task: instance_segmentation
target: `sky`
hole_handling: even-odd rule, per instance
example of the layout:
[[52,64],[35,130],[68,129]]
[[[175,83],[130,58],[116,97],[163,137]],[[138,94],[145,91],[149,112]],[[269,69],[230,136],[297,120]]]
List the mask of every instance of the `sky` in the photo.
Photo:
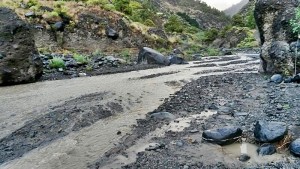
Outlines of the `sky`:
[[203,1],[207,3],[207,4],[220,10],[222,10],[226,9],[234,4],[236,4],[242,0],[201,0]]

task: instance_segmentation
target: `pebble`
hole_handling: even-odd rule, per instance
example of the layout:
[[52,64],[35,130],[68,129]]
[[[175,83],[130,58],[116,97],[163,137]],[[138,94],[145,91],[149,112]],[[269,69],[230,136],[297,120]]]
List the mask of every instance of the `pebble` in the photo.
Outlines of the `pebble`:
[[246,154],[243,154],[239,156],[239,161],[245,162],[249,160],[250,160],[251,157],[250,156]]

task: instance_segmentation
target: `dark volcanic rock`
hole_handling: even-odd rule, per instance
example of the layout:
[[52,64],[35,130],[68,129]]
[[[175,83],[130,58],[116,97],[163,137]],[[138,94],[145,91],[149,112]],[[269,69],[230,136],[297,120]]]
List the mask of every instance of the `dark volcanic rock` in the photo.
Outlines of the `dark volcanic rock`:
[[270,144],[266,144],[264,145],[263,145],[257,149],[258,156],[259,155],[263,156],[267,155],[271,155],[275,153],[276,153],[276,147],[274,145]]
[[251,157],[250,156],[246,154],[242,154],[241,156],[240,154],[239,161],[245,162],[249,160],[250,160]]
[[63,22],[59,21],[59,22],[54,23],[52,26],[53,29],[57,31],[63,32],[65,28],[65,24]]
[[300,83],[300,74],[298,74],[292,78],[291,81],[291,82]]
[[34,81],[41,76],[43,69],[43,65],[36,48],[32,33],[28,25],[17,16],[12,10],[5,8],[0,8],[0,85],[5,85],[23,83],[30,82]]
[[177,56],[171,55],[173,56],[169,56],[170,64],[189,64],[182,58]]
[[300,139],[299,138],[297,139],[291,143],[290,148],[291,153],[297,156],[300,156]]
[[261,56],[261,67],[259,71],[269,73],[282,73],[288,71],[291,73],[293,72],[293,64],[292,60],[293,55],[290,50],[290,43],[298,39],[292,32],[292,28],[289,22],[294,16],[295,10],[299,5],[300,1],[290,0],[281,1],[275,0],[257,0],[255,6],[255,10],[254,14],[258,29],[260,33],[260,38],[262,47]]
[[226,128],[222,128],[209,130],[204,131],[202,135],[202,138],[207,141],[210,142],[222,145],[229,144],[235,141],[241,136],[243,131],[239,128],[235,127],[224,127]]
[[255,123],[254,135],[257,141],[264,142],[274,142],[282,140],[287,133],[288,131],[286,124],[281,122],[273,122],[259,121]]
[[147,47],[143,47],[139,52],[138,59],[138,63],[156,64],[163,65],[170,65],[170,60],[157,51],[156,51],[152,49]]
[[107,37],[108,37],[114,40],[118,39],[119,35],[118,32],[113,29],[109,27],[106,29],[106,33]]

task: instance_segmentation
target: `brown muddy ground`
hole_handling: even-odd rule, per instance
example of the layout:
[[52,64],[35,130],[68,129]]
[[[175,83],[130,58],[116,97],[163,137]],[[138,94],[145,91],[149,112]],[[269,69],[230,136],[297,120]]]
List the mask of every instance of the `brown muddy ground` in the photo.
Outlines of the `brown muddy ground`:
[[[166,67],[106,75],[53,81],[48,81],[0,88],[0,125],[1,129],[0,134],[0,168],[11,169],[35,168],[42,169],[57,168],[64,169],[73,168],[78,169],[90,167],[95,168],[121,168],[121,166],[129,168],[158,168],[162,165],[172,167],[172,165],[180,167],[184,163],[192,167],[184,156],[192,156],[197,149],[209,150],[222,159],[227,159],[235,165],[243,165],[234,161],[232,157],[224,155],[218,146],[202,144],[200,135],[202,130],[217,125],[236,124],[240,122],[228,114],[220,115],[222,120],[215,119],[216,114],[207,119],[203,114],[210,115],[216,113],[208,108],[227,106],[227,104],[238,104],[235,110],[242,110],[252,114],[252,110],[261,109],[253,107],[252,103],[260,107],[259,100],[254,103],[252,98],[241,107],[235,100],[244,101],[250,95],[253,88],[258,90],[257,94],[266,96],[263,90],[277,89],[274,86],[263,88],[268,85],[264,79],[256,74],[238,74],[234,72],[256,72],[258,67],[258,58],[248,57],[244,55],[226,57],[204,58],[200,63],[185,65],[174,65]],[[149,118],[147,112],[160,111],[167,111],[174,114],[178,119],[174,122],[157,121]],[[149,143],[158,143],[162,145],[156,151],[144,151]],[[217,66],[211,67],[193,67],[213,60]],[[175,148],[178,140],[184,141],[182,149],[192,151],[189,153]],[[206,151],[201,151],[203,159],[210,157]],[[151,158],[149,153],[154,153],[155,158]],[[246,123],[244,128],[248,128],[250,124]],[[245,129],[245,135],[250,132]],[[201,113],[207,109],[208,113]],[[250,123],[258,116],[254,116]],[[197,118],[201,123],[196,123]],[[223,73],[234,73],[227,75]],[[194,145],[200,146],[196,149]],[[197,157],[201,163],[201,158]]]

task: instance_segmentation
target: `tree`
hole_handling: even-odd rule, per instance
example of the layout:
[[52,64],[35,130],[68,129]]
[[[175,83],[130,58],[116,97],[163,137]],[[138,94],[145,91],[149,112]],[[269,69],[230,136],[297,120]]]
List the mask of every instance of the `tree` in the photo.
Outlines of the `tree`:
[[166,31],[171,32],[173,32],[182,33],[184,29],[184,24],[181,20],[177,15],[171,15],[168,20],[166,24],[165,25],[164,24]]
[[238,14],[237,14],[233,16],[232,20],[232,24],[233,26],[237,26],[244,27],[245,26],[244,21],[242,15]]
[[300,32],[300,8],[298,8],[300,7],[296,8],[295,12],[295,16],[293,20],[292,18],[290,21],[290,24],[292,28],[292,32],[298,35],[297,43],[295,51],[296,55],[295,58],[295,62],[294,66],[295,70],[294,74],[296,75],[297,73],[297,65],[298,49],[299,42]]

